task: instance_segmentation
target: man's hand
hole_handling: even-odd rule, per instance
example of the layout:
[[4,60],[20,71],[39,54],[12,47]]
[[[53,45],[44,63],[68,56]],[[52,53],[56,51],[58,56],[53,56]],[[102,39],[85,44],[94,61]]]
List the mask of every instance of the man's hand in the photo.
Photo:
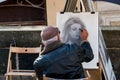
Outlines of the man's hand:
[[85,29],[83,29],[80,34],[80,36],[83,41],[86,40],[87,40],[88,34],[87,30]]

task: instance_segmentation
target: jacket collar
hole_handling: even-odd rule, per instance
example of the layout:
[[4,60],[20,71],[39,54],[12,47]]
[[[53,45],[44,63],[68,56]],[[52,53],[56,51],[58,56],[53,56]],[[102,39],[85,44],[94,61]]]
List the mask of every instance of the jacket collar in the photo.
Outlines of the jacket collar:
[[44,47],[43,52],[42,50],[42,55],[46,54],[62,46],[64,44],[59,41],[54,41],[56,42],[53,42]]

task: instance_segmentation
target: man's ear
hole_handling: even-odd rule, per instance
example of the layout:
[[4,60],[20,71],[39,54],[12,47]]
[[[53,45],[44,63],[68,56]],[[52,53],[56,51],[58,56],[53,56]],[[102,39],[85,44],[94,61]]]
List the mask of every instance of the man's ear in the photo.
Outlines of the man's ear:
[[43,47],[44,46],[45,46],[43,39],[41,43]]

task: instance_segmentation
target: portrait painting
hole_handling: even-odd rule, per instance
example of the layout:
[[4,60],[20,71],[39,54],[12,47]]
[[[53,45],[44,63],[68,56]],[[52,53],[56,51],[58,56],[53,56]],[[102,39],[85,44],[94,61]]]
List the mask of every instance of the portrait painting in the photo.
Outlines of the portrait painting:
[[98,68],[97,63],[98,65],[98,14],[97,12],[93,13],[89,12],[75,13],[70,12],[66,12],[64,13],[57,13],[57,20],[56,18],[57,22],[56,25],[59,29],[60,31],[61,41],[66,44],[71,44],[76,43],[74,44],[80,45],[81,41],[82,41],[80,35],[80,33],[84,30],[82,29],[86,29],[88,32],[88,39],[87,39],[89,42],[93,51],[94,57],[94,58],[91,62],[87,63],[84,62],[83,65],[84,68],[93,69]]

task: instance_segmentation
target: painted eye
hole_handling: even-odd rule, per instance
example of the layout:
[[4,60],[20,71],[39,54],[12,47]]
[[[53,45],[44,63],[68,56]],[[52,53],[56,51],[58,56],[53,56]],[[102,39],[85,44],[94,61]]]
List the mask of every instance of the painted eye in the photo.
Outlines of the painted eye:
[[71,29],[75,31],[76,29],[75,28]]
[[72,28],[73,31],[77,30],[75,29],[77,28]]

